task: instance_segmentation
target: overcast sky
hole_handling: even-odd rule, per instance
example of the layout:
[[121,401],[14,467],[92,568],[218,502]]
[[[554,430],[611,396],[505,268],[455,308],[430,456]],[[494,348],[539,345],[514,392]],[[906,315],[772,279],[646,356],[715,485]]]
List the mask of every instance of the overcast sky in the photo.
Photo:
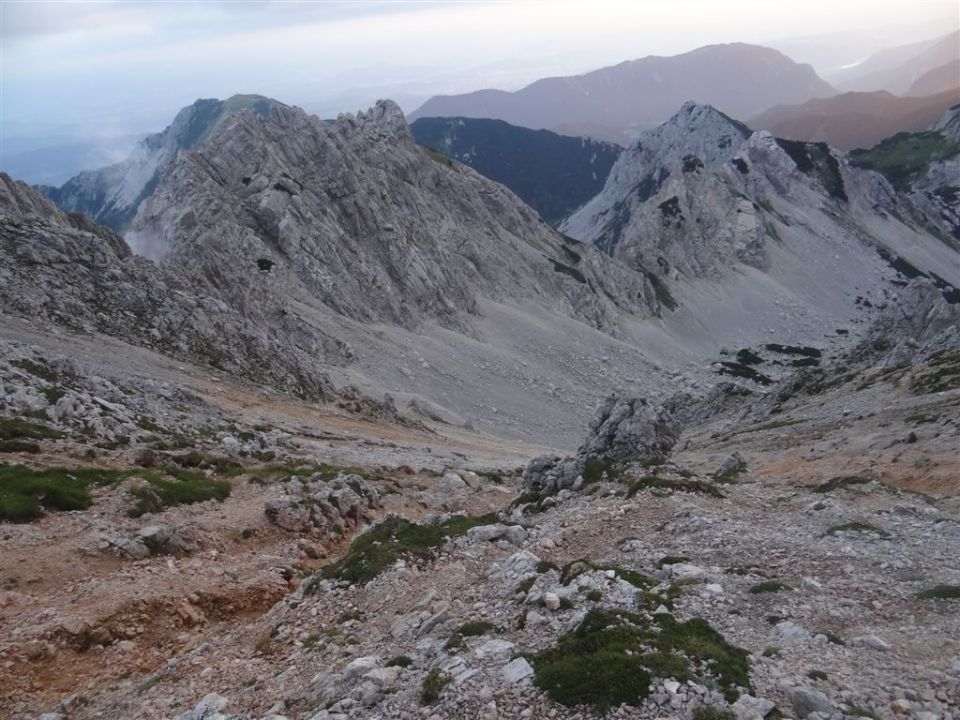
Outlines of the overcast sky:
[[[947,33],[958,25],[958,0],[644,0],[430,2],[322,2],[271,0],[189,2],[180,0],[122,1],[0,0],[0,41],[2,45],[0,132],[4,137],[109,135],[161,129],[179,108],[199,97],[226,97],[237,92],[265,94],[327,116],[357,109],[379,96],[393,97],[409,112],[430,94],[494,87],[514,89],[542,76],[582,71],[651,54],[673,54],[711,43],[741,41],[787,47],[797,60],[813,62],[825,76],[834,65],[860,60],[864,52]],[[824,45],[824,34],[836,37]]]

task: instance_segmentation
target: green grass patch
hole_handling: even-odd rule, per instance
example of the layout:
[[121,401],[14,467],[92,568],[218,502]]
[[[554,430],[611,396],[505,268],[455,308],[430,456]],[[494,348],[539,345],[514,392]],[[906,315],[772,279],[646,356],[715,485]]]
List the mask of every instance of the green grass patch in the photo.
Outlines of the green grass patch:
[[729,645],[705,620],[698,618],[681,623],[669,615],[656,615],[652,621],[636,613],[591,609],[577,628],[560,637],[555,646],[532,656],[531,661],[535,670],[535,684],[555,701],[568,707],[587,706],[603,714],[623,704],[636,705],[648,697],[651,679],[672,677],[680,681],[695,680],[719,687],[730,700],[737,698],[740,688],[750,689],[747,651]]
[[60,381],[61,377],[60,373],[50,367],[46,363],[24,358],[10,361],[10,365],[18,368],[36,377],[51,383],[56,383]]
[[427,559],[433,557],[436,549],[440,547],[446,539],[461,536],[473,527],[498,522],[495,513],[482,516],[456,515],[441,523],[415,523],[401,517],[391,515],[353,540],[349,550],[341,559],[322,568],[304,587],[307,594],[315,591],[317,583],[322,579],[334,579],[357,583],[367,583],[402,558],[409,559]]
[[437,701],[443,688],[450,682],[450,678],[435,668],[428,673],[423,682],[421,690],[420,699],[421,705],[431,705]]
[[919,592],[916,596],[921,599],[960,599],[960,586],[956,585],[938,584],[932,588]]
[[44,510],[57,511],[70,511],[87,509],[92,503],[87,481],[81,474],[79,478],[75,472],[62,468],[55,468],[43,470],[34,470],[21,465],[0,465],[0,520],[19,522],[25,522],[40,516]]
[[396,667],[407,668],[413,664],[413,660],[407,655],[398,655],[389,659],[386,663],[386,667]]
[[943,136],[940,132],[927,131],[916,133],[899,133],[882,141],[869,150],[854,150],[849,155],[851,163],[857,166],[877,171],[884,175],[895,188],[902,191],[908,189],[911,183],[925,171],[933,162],[953,157],[960,152],[960,145]]
[[639,492],[649,489],[654,490],[658,489],[667,491],[692,493],[709,495],[713,497],[721,498],[725,497],[724,493],[714,485],[705,481],[688,479],[680,480],[671,480],[651,475],[646,475],[630,484],[626,493],[626,498],[631,498]]
[[791,589],[787,585],[779,581],[769,580],[754,585],[749,588],[748,592],[752,594],[762,594],[778,592]]
[[142,471],[135,473],[147,482],[147,486],[134,489],[130,492],[136,499],[130,515],[137,517],[149,512],[158,512],[167,507],[214,500],[223,500],[231,494],[231,483],[227,480],[211,479],[201,472],[168,466],[162,468],[162,474],[154,471]]
[[46,426],[26,421],[19,418],[0,418],[0,440],[12,440],[27,439],[34,440],[63,438],[65,434]]
[[658,569],[662,569],[665,565],[671,565],[689,562],[690,558],[686,556],[672,556],[668,555],[661,558],[656,565]]
[[619,480],[623,474],[623,467],[610,458],[591,458],[586,461],[582,474],[584,486],[599,482],[604,479],[611,480]]
[[948,391],[960,388],[960,351],[942,351],[931,356],[928,371],[916,374],[911,382],[911,392],[915,394],[928,394]]
[[38,443],[27,440],[0,440],[0,453],[22,453],[38,454],[41,448]]
[[695,708],[692,714],[692,720],[735,720],[735,716],[731,712],[712,706],[700,706]]
[[873,711],[856,705],[850,705],[847,714],[852,716],[868,718],[872,720],[881,720],[880,716]]

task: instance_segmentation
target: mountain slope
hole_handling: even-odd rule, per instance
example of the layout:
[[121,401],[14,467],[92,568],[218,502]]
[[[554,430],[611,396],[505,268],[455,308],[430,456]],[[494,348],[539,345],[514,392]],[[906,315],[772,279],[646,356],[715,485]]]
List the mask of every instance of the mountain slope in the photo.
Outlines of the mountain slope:
[[756,130],[767,130],[779,137],[810,142],[823,142],[842,150],[871,147],[882,140],[899,132],[916,132],[928,129],[937,122],[948,108],[960,101],[960,88],[937,95],[922,97],[898,97],[885,92],[863,93],[852,92],[825,99],[815,99],[801,105],[774,107],[751,119],[748,124]]
[[711,108],[688,103],[667,124],[643,134],[617,161],[602,192],[561,225],[561,231],[595,245],[639,270],[655,270],[679,305],[664,318],[668,331],[704,342],[705,338],[727,338],[726,344],[768,342],[781,335],[804,336],[814,343],[827,343],[836,328],[846,337],[861,321],[863,302],[882,304],[903,274],[937,276],[947,293],[960,284],[960,255],[929,232],[924,218],[877,174],[851,167],[843,156],[825,146],[777,139],[765,132],[754,133]]
[[911,85],[906,94],[910,96],[927,96],[949,91],[960,92],[960,58],[928,71],[922,75]]
[[485,90],[463,95],[434,97],[409,116],[411,120],[424,117],[455,116],[493,118],[530,128],[578,127],[593,124],[607,127],[626,138],[666,120],[682,102],[692,99],[710,104],[735,117],[750,117],[773,105],[803,102],[811,98],[829,96],[836,92],[807,65],[799,65],[775,50],[746,44],[711,45],[673,57],[649,56],[577,76],[542,79],[516,92]]
[[83,212],[95,221],[123,231],[135,215],[140,202],[152,192],[162,171],[180,150],[189,150],[198,147],[227,116],[245,109],[261,115],[267,114],[278,102],[258,95],[236,95],[223,101],[215,99],[202,99],[181,110],[170,125],[162,132],[148,136],[139,142],[126,160],[99,170],[82,172],[58,188],[47,187],[41,189],[66,212]]
[[511,125],[497,120],[462,118],[421,118],[411,124],[411,130],[419,145],[437,150],[473,168],[483,175],[507,186],[551,223],[557,223],[602,189],[610,169],[622,150],[619,146],[586,138],[567,137],[543,130],[536,131]]
[[837,79],[835,83],[840,90],[862,92],[885,91],[897,94],[907,93],[915,82],[929,72],[960,59],[960,30],[935,40],[891,49],[879,53],[847,71],[846,77]]
[[[932,130],[918,133],[901,133],[885,140],[870,149],[851,153],[851,162],[857,166],[872,169],[883,174],[896,189],[907,194],[917,206],[923,209],[932,224],[940,227],[955,240],[960,240],[960,104],[948,110]],[[960,243],[953,244],[960,249]]]
[[[371,111],[329,123],[292,108],[276,106],[267,117],[244,111],[227,118],[195,151],[183,151],[164,169],[153,193],[142,204],[125,237],[135,251],[158,260],[88,258],[87,236],[71,237],[70,263],[57,261],[64,238],[46,226],[31,226],[2,248],[5,312],[123,337],[174,356],[203,362],[258,382],[311,395],[329,395],[328,374],[338,386],[355,385],[371,392],[391,391],[399,401],[412,401],[453,422],[500,428],[521,437],[579,433],[578,412],[603,394],[608,372],[617,372],[631,388],[661,377],[629,334],[636,323],[663,311],[651,281],[593,248],[562,237],[508,190],[455,161],[417,146],[397,105],[383,101]],[[584,348],[604,348],[607,357],[585,353]]]

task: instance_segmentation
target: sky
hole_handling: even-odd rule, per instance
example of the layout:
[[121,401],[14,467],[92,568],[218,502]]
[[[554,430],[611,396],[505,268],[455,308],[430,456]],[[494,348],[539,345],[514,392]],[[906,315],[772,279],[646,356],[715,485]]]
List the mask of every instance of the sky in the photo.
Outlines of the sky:
[[0,137],[9,144],[31,139],[39,145],[57,138],[108,137],[163,129],[178,109],[201,97],[227,97],[235,93],[261,93],[325,116],[362,109],[379,97],[391,97],[409,112],[430,95],[492,87],[515,89],[542,76],[576,73],[651,54],[674,55],[709,43],[742,41],[788,48],[795,60],[812,63],[826,78],[837,65],[855,62],[876,49],[946,34],[960,22],[960,0],[580,0],[487,0],[472,2],[321,2],[302,0],[139,1],[135,0],[0,0]]

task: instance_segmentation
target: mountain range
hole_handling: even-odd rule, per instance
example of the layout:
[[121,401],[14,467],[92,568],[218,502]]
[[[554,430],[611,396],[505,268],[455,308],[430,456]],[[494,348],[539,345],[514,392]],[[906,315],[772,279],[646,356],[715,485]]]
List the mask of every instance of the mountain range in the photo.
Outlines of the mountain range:
[[[931,82],[928,78],[929,74],[944,75],[953,82],[947,86],[954,89],[960,82],[960,78],[955,73],[951,75],[951,69],[960,58],[960,30],[935,39],[884,50],[851,67],[833,79],[840,90],[865,92],[884,91],[899,95],[917,93],[924,86],[915,87],[919,83]],[[934,87],[940,90],[946,89],[940,84],[935,82]]]
[[767,130],[780,137],[801,141],[823,142],[842,150],[871,147],[879,142],[900,132],[916,132],[929,129],[938,122],[947,110],[960,102],[960,76],[957,87],[938,94],[918,97],[896,96],[885,91],[871,92],[849,92],[829,98],[811,100],[801,105],[774,107],[748,120],[749,127],[759,130]]
[[[727,370],[722,350],[769,345],[842,348],[858,337],[875,307],[889,303],[903,278],[927,276],[951,296],[960,282],[960,265],[942,209],[908,199],[879,174],[856,166],[827,145],[793,142],[755,131],[712,107],[692,102],[620,153],[604,178],[593,157],[614,147],[486,122],[447,120],[422,122],[451,154],[472,162],[505,158],[504,141],[523,157],[536,158],[544,146],[565,149],[577,194],[560,195],[567,208],[587,198],[555,231],[514,193],[447,155],[418,146],[397,105],[384,101],[368,112],[328,122],[277,102],[228,114],[235,102],[201,101],[180,113],[172,126],[158,136],[184,146],[135,170],[133,157],[118,181],[153,175],[121,239],[109,230],[61,213],[29,187],[8,183],[3,305],[16,313],[101,332],[308,396],[331,397],[336,386],[355,385],[434,409],[444,417],[529,436],[531,426],[554,437],[576,431],[576,407],[616,376],[619,383],[657,398],[663,379],[680,368],[692,388]],[[512,187],[563,184],[533,162],[530,174],[516,173]],[[194,133],[180,129],[207,103],[216,103],[213,124],[189,123]],[[746,374],[750,381],[778,376],[776,364]],[[488,390],[482,402],[471,388],[478,383]],[[68,266],[54,261],[63,252],[73,259]]]
[[425,117],[479,117],[500,119],[512,124],[537,129],[560,129],[567,134],[585,134],[623,144],[640,132],[667,120],[684,101],[692,100],[711,105],[737,118],[751,117],[774,105],[802,103],[812,98],[832,96],[836,91],[818,76],[811,66],[798,64],[775,50],[753,45],[736,43],[709,46],[671,57],[649,56],[575,76],[542,79],[518,91],[482,90],[462,95],[436,96],[408,116],[410,121]]

